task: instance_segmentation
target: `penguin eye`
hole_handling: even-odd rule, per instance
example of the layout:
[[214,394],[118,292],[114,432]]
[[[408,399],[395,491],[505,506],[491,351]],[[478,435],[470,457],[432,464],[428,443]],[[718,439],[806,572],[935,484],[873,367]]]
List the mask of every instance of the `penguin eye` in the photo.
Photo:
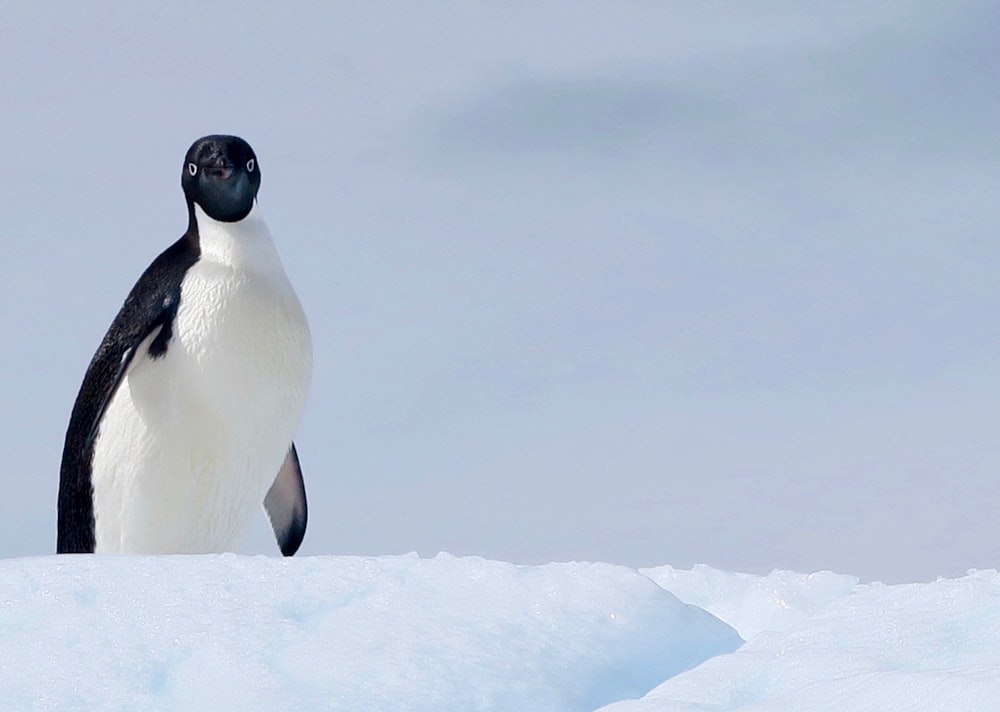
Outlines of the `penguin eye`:
[[197,166],[196,164],[192,162],[193,163],[188,163],[187,170],[188,168],[188,172],[191,176],[195,176],[197,173]]
[[256,159],[252,158],[247,161],[246,165],[247,171],[251,173],[254,171],[255,165],[255,160]]

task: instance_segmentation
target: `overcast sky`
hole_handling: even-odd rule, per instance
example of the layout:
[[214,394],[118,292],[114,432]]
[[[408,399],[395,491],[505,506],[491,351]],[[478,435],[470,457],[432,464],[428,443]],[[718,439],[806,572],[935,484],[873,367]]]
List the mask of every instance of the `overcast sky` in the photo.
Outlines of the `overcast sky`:
[[[139,272],[187,226],[179,173],[191,141],[208,133],[239,133],[256,148],[262,173],[260,204],[311,321],[316,351],[315,381],[297,441],[310,497],[310,526],[303,554],[455,553],[527,562],[588,558],[634,565],[703,563],[746,571],[830,569],[885,581],[918,580],[1000,565],[1000,279],[1000,6],[987,2],[758,2],[410,4],[169,3],[138,9],[111,3],[5,3],[0,6],[0,203],[3,207],[0,309],[5,497],[0,500],[0,556],[40,555],[54,550],[58,464],[70,408],[91,355]],[[262,519],[246,551],[275,553]]]

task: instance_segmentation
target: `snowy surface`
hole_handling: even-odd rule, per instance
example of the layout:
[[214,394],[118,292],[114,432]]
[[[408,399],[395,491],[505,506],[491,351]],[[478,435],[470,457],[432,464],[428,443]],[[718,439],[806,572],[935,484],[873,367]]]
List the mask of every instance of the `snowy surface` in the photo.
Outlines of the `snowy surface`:
[[850,577],[824,573],[808,575],[777,571],[766,577],[726,573],[699,566],[688,572],[664,567],[645,572],[683,600],[698,602],[733,624],[749,640],[738,652],[712,659],[696,669],[665,682],[640,701],[623,702],[605,707],[605,712],[713,712],[736,710],[759,712],[893,710],[997,710],[1000,697],[1000,577],[996,571],[972,571],[965,578],[907,585],[859,585]]
[[741,642],[733,630],[700,609],[685,605],[635,570],[604,564],[555,564],[533,567],[441,555],[434,559],[329,557],[282,560],[224,555],[207,557],[55,557],[0,561],[0,709],[366,710],[588,710],[618,699],[640,696],[661,681],[712,656],[734,650]]
[[663,567],[639,571],[617,565],[578,563],[527,566],[441,554],[437,557],[310,557],[288,560],[230,555],[198,557],[54,557],[0,560],[0,709],[426,710],[665,712],[847,710],[995,710],[1000,693],[1000,576],[996,571],[972,571],[964,578],[906,585],[859,584],[852,576],[779,572],[763,577],[699,567],[686,571]]

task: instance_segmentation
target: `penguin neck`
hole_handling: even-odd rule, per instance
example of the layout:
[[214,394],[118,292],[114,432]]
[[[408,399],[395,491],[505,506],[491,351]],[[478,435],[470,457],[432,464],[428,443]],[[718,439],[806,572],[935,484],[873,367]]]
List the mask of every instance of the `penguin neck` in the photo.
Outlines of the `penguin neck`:
[[245,218],[236,222],[224,222],[213,219],[196,203],[193,207],[193,216],[196,226],[201,259],[225,265],[234,268],[261,273],[283,271],[270,231],[262,218],[255,202],[250,212]]

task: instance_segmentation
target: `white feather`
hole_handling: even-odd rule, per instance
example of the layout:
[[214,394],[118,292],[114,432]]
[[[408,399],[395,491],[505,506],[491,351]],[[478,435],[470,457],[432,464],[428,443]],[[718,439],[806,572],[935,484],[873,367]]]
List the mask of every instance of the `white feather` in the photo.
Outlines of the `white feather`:
[[202,256],[185,275],[173,337],[164,356],[156,360],[141,352],[107,409],[95,444],[92,475],[97,552],[158,553],[204,553],[237,550],[284,460],[301,415],[311,375],[311,340],[304,312],[284,271],[269,232],[255,205],[250,214],[237,224],[214,221],[196,206]]

